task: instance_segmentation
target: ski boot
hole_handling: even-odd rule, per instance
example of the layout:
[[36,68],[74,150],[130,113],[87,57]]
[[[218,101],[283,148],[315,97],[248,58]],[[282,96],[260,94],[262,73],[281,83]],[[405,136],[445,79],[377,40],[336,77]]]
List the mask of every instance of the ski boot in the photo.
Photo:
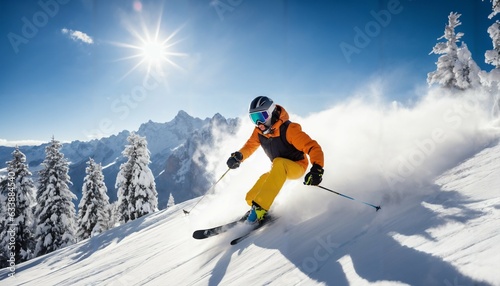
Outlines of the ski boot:
[[267,211],[254,202],[253,202],[251,210],[248,213],[248,217],[247,215],[246,222],[249,224],[253,224],[262,222],[264,220],[267,213]]

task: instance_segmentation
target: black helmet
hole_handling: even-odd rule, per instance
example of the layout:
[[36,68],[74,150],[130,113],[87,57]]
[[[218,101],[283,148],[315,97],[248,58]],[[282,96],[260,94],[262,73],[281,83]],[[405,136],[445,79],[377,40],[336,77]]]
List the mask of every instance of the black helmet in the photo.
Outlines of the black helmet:
[[270,127],[271,123],[272,115],[276,107],[276,105],[273,100],[265,96],[257,96],[251,103],[249,107],[249,115],[253,123],[257,125],[259,124],[263,124]]

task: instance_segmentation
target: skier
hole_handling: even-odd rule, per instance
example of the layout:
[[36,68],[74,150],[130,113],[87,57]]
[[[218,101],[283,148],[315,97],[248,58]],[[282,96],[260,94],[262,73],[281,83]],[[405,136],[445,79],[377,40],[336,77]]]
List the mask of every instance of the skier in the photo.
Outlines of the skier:
[[228,168],[237,169],[243,161],[252,155],[260,145],[272,162],[271,170],[262,175],[248,192],[246,196],[246,201],[252,207],[248,213],[247,222],[251,224],[262,221],[277,195],[287,179],[298,179],[304,175],[309,164],[306,154],[309,156],[312,166],[304,178],[304,185],[317,185],[321,183],[324,170],[324,155],[320,145],[302,130],[299,124],[290,121],[287,111],[281,106],[276,104],[269,98],[265,96],[258,96],[251,103],[249,109],[249,115],[252,121],[256,125],[251,136],[240,150],[232,153],[227,162]]

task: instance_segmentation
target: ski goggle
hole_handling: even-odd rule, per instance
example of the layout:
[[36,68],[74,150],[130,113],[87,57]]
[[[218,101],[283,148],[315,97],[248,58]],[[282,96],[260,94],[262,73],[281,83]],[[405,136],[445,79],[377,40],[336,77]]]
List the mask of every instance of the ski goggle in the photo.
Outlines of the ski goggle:
[[261,124],[265,124],[266,120],[270,117],[270,115],[268,111],[260,111],[258,112],[250,113],[250,117],[252,121],[255,125]]

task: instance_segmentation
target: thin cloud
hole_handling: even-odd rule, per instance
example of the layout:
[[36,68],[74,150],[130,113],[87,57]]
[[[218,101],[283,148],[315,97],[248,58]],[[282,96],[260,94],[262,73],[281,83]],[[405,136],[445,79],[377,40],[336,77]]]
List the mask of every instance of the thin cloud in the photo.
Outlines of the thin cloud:
[[83,32],[69,29],[65,28],[64,27],[61,31],[63,35],[68,35],[68,37],[75,41],[81,41],[84,43],[89,44],[93,44],[94,42],[92,38],[90,36]]
[[21,146],[37,146],[42,144],[47,143],[47,141],[31,140],[22,140],[10,141],[5,139],[1,139],[0,137],[0,146],[12,147]]

